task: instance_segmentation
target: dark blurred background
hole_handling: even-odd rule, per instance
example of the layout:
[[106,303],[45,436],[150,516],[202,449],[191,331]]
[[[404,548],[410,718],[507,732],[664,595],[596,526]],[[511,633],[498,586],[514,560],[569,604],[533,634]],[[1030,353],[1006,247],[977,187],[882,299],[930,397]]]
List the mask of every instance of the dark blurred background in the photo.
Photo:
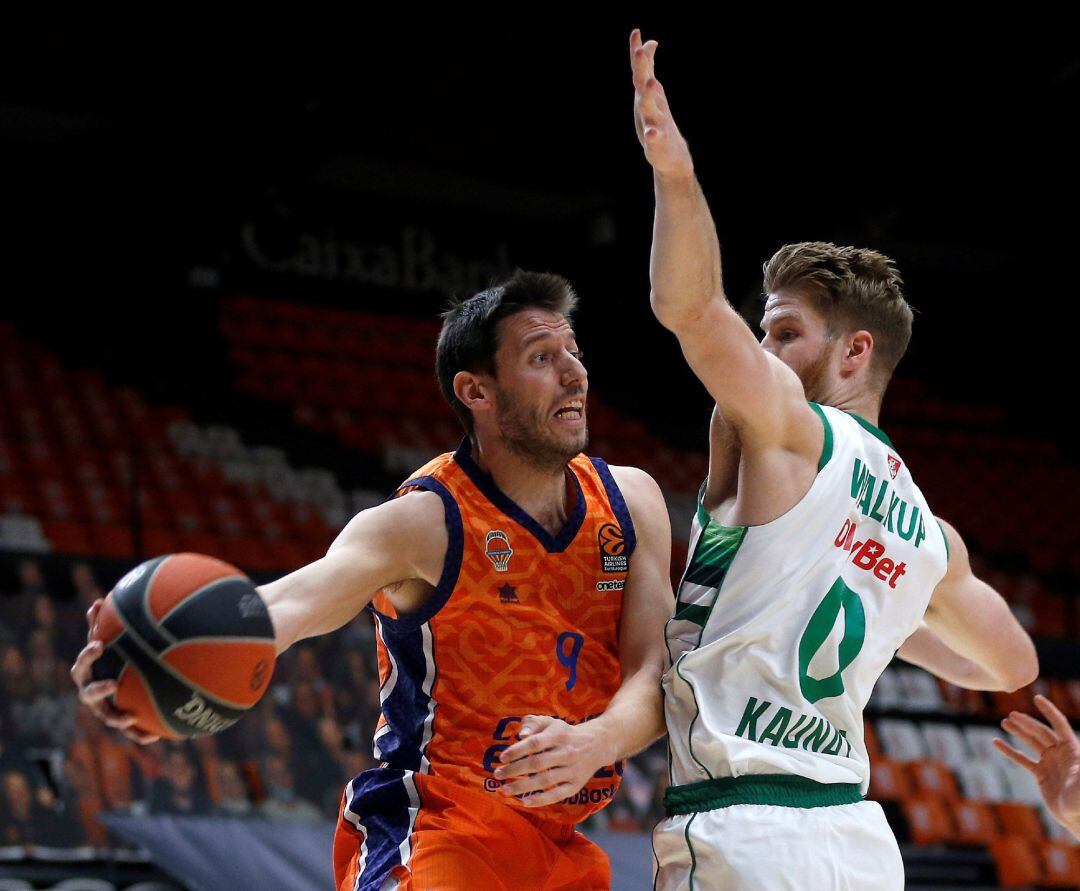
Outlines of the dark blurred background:
[[[215,552],[265,580],[318,556],[352,513],[377,501],[427,456],[454,446],[459,433],[435,389],[431,366],[437,314],[450,295],[474,292],[516,266],[561,272],[582,295],[578,326],[590,373],[593,452],[650,469],[670,499],[678,574],[694,492],[702,476],[709,401],[648,309],[652,180],[633,133],[627,41],[632,26],[661,41],[656,66],[691,149],[722,240],[727,292],[753,326],[761,316],[760,265],[785,242],[822,239],[877,248],[897,260],[918,313],[912,349],[901,365],[881,418],[933,505],[965,533],[979,573],[999,588],[1038,641],[1046,691],[1080,719],[1080,530],[1071,510],[1080,486],[1073,415],[1073,302],[1079,186],[1075,124],[1080,103],[1080,56],[1075,17],[1038,10],[722,11],[727,18],[514,8],[483,16],[402,10],[393,18],[339,5],[228,2],[146,7],[39,2],[0,12],[0,186],[3,270],[0,316],[0,769],[0,875],[45,884],[85,872],[120,888],[153,878],[160,863],[99,817],[108,810],[145,823],[166,813],[331,817],[343,781],[368,764],[378,688],[367,618],[282,659],[271,696],[235,730],[193,746],[136,751],[76,711],[66,669],[83,633],[80,611],[141,557],[183,549]],[[1038,806],[1038,793],[989,751],[996,719],[1031,696],[969,695],[909,668],[892,667],[879,686],[867,725],[875,763],[873,787],[903,843],[910,887],[1076,886],[1080,857]],[[641,841],[660,811],[663,746],[631,762],[622,795],[594,829]]]

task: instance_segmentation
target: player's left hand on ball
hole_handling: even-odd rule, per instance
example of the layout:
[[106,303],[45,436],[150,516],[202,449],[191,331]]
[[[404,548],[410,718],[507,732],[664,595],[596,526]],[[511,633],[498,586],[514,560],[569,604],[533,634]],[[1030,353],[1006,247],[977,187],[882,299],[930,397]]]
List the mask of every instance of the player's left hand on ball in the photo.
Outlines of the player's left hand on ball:
[[156,742],[160,737],[141,730],[135,726],[135,717],[119,710],[109,699],[117,691],[117,682],[113,680],[93,681],[93,664],[105,651],[100,641],[93,640],[93,630],[103,602],[100,598],[95,601],[87,612],[88,632],[88,644],[79,654],[71,668],[70,675],[78,690],[79,700],[106,725],[118,730],[131,741],[144,745]]
[[524,718],[518,736],[520,741],[501,752],[502,766],[495,769],[495,777],[503,781],[500,791],[507,796],[527,795],[521,802],[528,807],[539,807],[556,803],[577,793],[609,758],[599,734],[586,722],[574,726],[553,717],[529,715]]
[[659,175],[693,176],[693,162],[687,143],[676,125],[663,87],[655,75],[654,60],[658,44],[654,39],[642,44],[640,29],[635,29],[630,35],[630,56],[635,93],[634,104],[635,129],[648,161]]

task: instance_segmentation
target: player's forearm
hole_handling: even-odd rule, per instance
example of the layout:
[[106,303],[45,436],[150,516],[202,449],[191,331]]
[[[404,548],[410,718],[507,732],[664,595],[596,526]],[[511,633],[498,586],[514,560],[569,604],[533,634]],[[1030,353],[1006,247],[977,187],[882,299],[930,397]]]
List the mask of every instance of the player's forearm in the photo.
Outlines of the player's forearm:
[[597,735],[598,748],[601,753],[597,760],[600,765],[612,764],[642,750],[666,732],[659,670],[654,665],[640,669],[625,679],[602,715],[588,723]]
[[655,197],[656,201],[650,271],[652,290],[651,301],[653,310],[661,324],[677,333],[684,326],[692,325],[713,299],[723,299],[720,252],[714,224],[706,200],[696,179],[691,171],[680,175],[664,175],[654,172]]
[[940,678],[965,689],[992,691],[1005,689],[1001,679],[984,667],[951,649],[928,626],[924,625],[899,648],[897,655],[905,661],[922,668]]
[[1032,682],[1038,674],[1038,659],[1031,639],[1010,614],[1003,622],[993,640],[988,633],[973,640],[967,635],[950,634],[947,625],[937,629],[925,624],[898,650],[898,655],[906,661],[924,668],[937,676],[966,689],[989,691],[1014,691]]

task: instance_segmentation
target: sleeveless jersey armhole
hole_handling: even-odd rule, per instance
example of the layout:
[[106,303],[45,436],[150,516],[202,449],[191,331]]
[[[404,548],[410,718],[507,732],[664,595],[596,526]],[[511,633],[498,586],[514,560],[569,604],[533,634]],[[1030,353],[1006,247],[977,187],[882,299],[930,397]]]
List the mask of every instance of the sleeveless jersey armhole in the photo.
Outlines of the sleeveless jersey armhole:
[[589,459],[593,465],[605,489],[611,509],[616,516],[622,529],[625,545],[625,554],[629,559],[636,547],[636,535],[632,519],[624,498],[605,461],[596,457]]
[[833,433],[832,428],[824,411],[820,405],[814,402],[808,402],[810,406],[819,417],[823,425],[824,431],[824,438],[823,445],[817,468],[819,473],[825,468],[832,456],[833,452]]
[[950,547],[949,545],[948,538],[941,520],[936,517],[934,518],[943,536],[947,562],[951,557]]
[[456,586],[462,562],[464,543],[463,525],[460,510],[453,496],[443,484],[433,477],[425,476],[409,480],[395,491],[389,498],[400,497],[409,492],[418,489],[435,493],[440,497],[443,503],[445,522],[448,538],[447,550],[442,571],[436,589],[420,608],[402,616],[392,617],[378,610],[371,601],[366,608],[378,616],[379,620],[391,628],[414,628],[427,622],[446,604]]

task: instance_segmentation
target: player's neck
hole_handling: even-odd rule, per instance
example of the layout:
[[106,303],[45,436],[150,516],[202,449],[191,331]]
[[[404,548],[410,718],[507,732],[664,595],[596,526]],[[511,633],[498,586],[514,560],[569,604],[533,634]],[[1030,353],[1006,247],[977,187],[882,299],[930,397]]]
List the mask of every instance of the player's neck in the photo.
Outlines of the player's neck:
[[878,393],[868,390],[847,390],[841,389],[821,401],[822,403],[849,413],[857,415],[874,426],[879,426],[881,399]]
[[565,466],[545,470],[538,467],[514,453],[498,442],[481,443],[474,438],[472,445],[472,457],[477,466],[490,476],[498,488],[551,534],[557,534],[566,522],[570,509]]

